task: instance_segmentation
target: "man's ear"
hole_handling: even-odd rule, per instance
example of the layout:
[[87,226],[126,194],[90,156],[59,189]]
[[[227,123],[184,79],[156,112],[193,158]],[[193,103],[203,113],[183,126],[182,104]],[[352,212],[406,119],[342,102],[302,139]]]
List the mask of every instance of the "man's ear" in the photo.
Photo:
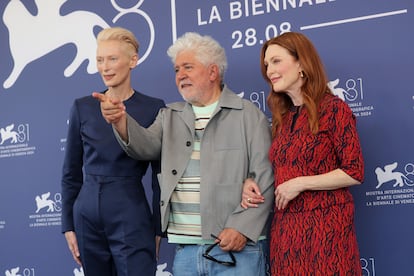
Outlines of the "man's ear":
[[215,81],[216,79],[220,77],[219,74],[219,69],[217,65],[215,64],[211,64],[208,69],[209,71],[209,76],[211,81]]

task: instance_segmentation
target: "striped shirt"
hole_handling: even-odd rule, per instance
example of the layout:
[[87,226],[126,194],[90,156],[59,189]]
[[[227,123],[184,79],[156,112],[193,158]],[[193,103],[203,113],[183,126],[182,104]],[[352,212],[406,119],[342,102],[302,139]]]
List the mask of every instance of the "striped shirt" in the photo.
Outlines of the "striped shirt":
[[192,244],[200,244],[213,243],[214,239],[208,240],[203,240],[201,236],[200,196],[200,143],[206,126],[210,119],[217,105],[217,101],[209,106],[201,107],[193,106],[193,110],[195,114],[195,135],[192,154],[187,167],[179,181],[171,197],[171,209],[167,231],[169,243]]

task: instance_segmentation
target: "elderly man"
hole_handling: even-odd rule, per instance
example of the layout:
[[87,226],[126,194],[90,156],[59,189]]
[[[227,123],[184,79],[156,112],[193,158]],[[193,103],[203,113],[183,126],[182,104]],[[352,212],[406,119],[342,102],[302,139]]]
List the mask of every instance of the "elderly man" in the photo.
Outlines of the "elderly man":
[[[273,201],[273,180],[272,169],[268,159],[268,151],[271,141],[270,129],[266,116],[251,102],[240,98],[222,83],[227,63],[224,49],[213,38],[195,33],[186,33],[175,42],[167,51],[172,60],[176,74],[176,84],[180,93],[185,101],[170,104],[160,111],[154,123],[149,128],[144,128],[128,115],[123,104],[119,100],[107,98],[103,95],[93,94],[101,103],[101,108],[104,118],[112,124],[120,144],[129,155],[137,159],[146,160],[161,157],[161,173],[159,177],[161,192],[160,200],[162,227],[167,233],[169,242],[177,244],[173,268],[173,275],[265,275],[265,255],[266,223]],[[253,178],[258,183],[265,202],[257,208],[244,209],[240,206],[243,184],[247,178]]]

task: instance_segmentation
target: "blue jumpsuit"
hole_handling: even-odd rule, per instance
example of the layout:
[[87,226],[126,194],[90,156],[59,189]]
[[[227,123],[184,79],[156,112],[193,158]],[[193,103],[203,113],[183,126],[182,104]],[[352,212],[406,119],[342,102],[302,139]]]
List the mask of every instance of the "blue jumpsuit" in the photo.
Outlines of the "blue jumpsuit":
[[[126,155],[116,140],[111,125],[106,122],[101,114],[99,101],[90,96],[86,96],[75,100],[70,112],[70,117],[62,176],[62,232],[75,231],[79,248],[85,276],[122,276],[155,275],[156,269],[155,242],[155,234],[161,235],[159,208],[160,191],[156,175],[160,169],[160,160],[148,161],[141,161],[135,160]],[[159,99],[147,96],[136,91],[133,95],[124,102],[129,114],[142,125],[149,126],[154,120],[160,108],[164,106],[164,102]],[[152,211],[148,203],[142,182],[142,178],[145,174],[150,163],[152,168]]]

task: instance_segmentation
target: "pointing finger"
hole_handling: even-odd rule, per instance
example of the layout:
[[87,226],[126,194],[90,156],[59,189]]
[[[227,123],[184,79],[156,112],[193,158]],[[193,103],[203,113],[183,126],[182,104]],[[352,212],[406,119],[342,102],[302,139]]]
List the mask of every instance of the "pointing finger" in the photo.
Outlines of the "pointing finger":
[[93,92],[92,95],[93,97],[101,102],[104,102],[106,100],[106,96],[104,94],[96,92]]

